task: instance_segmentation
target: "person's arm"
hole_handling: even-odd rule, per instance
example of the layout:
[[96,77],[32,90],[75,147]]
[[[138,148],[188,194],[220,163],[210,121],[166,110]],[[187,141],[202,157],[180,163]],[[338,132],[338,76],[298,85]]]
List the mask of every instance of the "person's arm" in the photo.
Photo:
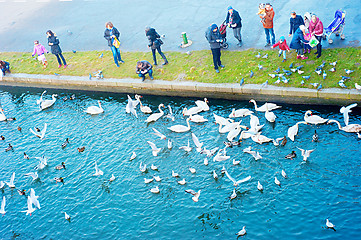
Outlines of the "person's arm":
[[293,27],[294,24],[292,20],[294,19],[290,18],[290,27],[289,36],[291,36],[292,35]]
[[229,17],[230,15],[228,11],[227,13],[226,20],[226,24],[229,24]]
[[207,32],[207,38],[209,43],[213,43],[217,42],[216,39],[212,39],[212,36],[211,31],[213,30],[211,30]]
[[104,38],[109,41],[110,39],[110,35],[108,30],[106,29],[104,32]]
[[280,45],[280,43],[278,42],[274,44],[271,48],[274,48]]
[[32,54],[32,58],[36,53],[36,47],[34,45],[33,53]]
[[114,34],[119,41],[119,39],[120,33],[114,26],[113,30]]

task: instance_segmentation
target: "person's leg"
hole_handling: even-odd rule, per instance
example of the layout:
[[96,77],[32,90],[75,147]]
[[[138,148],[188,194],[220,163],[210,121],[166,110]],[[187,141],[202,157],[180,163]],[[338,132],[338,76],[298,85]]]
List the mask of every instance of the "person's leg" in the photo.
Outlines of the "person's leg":
[[233,31],[234,36],[238,41],[239,42],[238,45],[242,42],[241,35],[240,31],[241,33],[241,28],[234,28]]
[[65,68],[66,65],[67,67],[67,64],[64,57],[63,56],[61,52],[59,55],[63,62]]
[[221,49],[219,48],[217,48],[217,63],[219,67],[224,68],[224,65],[222,65],[220,57],[221,57]]
[[119,62],[123,63],[125,62],[121,59],[120,48],[115,48],[117,56],[118,63]]
[[286,58],[286,50],[282,50],[283,55],[283,59],[285,62]]
[[142,81],[146,80],[145,79],[145,75],[140,73],[137,75],[142,78]]
[[117,67],[119,67],[119,64],[117,58],[117,51],[115,47],[116,46],[111,46],[111,49],[113,56],[114,61]]
[[282,53],[282,50],[280,48],[278,55],[280,57]]
[[167,58],[166,57],[162,51],[160,46],[159,46],[156,48],[159,54],[160,54],[164,61],[163,65],[169,64],[168,63]]
[[322,39],[322,36],[316,36],[316,38],[319,42],[317,46],[317,51],[318,55],[317,53],[317,57],[318,59],[321,55],[322,51],[322,47],[321,43]]
[[217,57],[218,53],[217,55],[217,49],[211,49],[213,59],[214,67],[215,70],[218,70]]
[[150,49],[152,50],[152,54],[154,63],[154,65],[157,65],[156,53],[156,49],[152,49],[154,48]]
[[62,65],[61,60],[59,56],[59,54],[55,54],[56,57],[58,62],[60,68]]
[[270,38],[269,33],[269,29],[265,28],[264,27],[266,38],[266,44],[267,42],[266,46],[269,46],[270,44]]
[[274,30],[272,27],[270,30],[269,28],[270,35],[271,33],[272,41],[272,45],[276,44],[275,43],[275,35]]
[[153,70],[151,68],[148,72],[149,75],[152,81],[154,79],[152,73],[153,75]]

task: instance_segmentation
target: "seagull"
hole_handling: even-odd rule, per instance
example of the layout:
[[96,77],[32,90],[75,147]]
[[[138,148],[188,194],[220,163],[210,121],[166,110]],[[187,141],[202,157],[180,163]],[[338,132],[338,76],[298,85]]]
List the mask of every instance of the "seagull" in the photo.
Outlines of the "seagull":
[[261,185],[259,181],[258,180],[257,189],[262,192],[263,190],[263,186]]
[[182,149],[186,151],[186,152],[190,152],[192,149],[190,146],[189,141],[188,139],[188,145],[186,146],[182,146],[178,148],[181,149]]
[[150,145],[150,148],[151,146],[153,156],[158,156],[159,151],[160,153],[161,148],[157,148],[155,144],[153,142],[149,141],[146,142]]
[[346,74],[348,74],[348,75],[353,72],[355,71],[353,70],[344,69]]
[[47,128],[47,124],[45,122],[43,130],[41,130],[39,134],[37,131],[39,129],[35,128],[35,131],[32,129],[31,128],[29,129],[31,133],[32,133],[36,136],[42,140],[43,139],[44,139]]
[[286,172],[282,169],[281,173],[284,178],[287,178],[287,176]]
[[160,182],[161,180],[162,179],[158,176],[153,176],[154,180],[157,180],[155,181]]
[[202,149],[203,143],[200,143],[198,139],[194,133],[190,134],[192,135],[192,139],[197,148],[196,147],[197,152],[200,152]]
[[158,167],[152,164],[151,167],[152,170],[157,171],[158,171]]
[[109,180],[109,182],[111,182],[115,180],[116,179],[113,173],[111,177]]
[[0,189],[2,189],[5,185],[6,184],[2,181],[0,181]]
[[43,97],[43,96],[47,91],[46,90],[44,91],[43,92],[40,97],[40,99],[36,101],[37,105],[39,105],[44,101],[42,97]]
[[157,186],[154,188],[150,189],[151,192],[156,194],[160,192],[159,187]]
[[144,182],[147,184],[153,181],[154,179],[154,177],[150,179],[144,178]]
[[151,133],[161,138],[161,140],[165,140],[166,138],[167,137],[154,128],[152,128],[154,132],[155,133]]
[[94,176],[98,176],[103,175],[103,171],[101,171],[98,167],[97,162],[95,162],[95,172],[96,170],[95,174],[92,175]]
[[326,226],[329,228],[334,229],[335,225],[330,222],[329,219],[326,219]]
[[196,172],[196,169],[191,167],[189,167],[189,171],[193,174],[197,173]]
[[296,147],[301,151],[301,155],[303,156],[303,161],[307,161],[307,160],[310,155],[315,149],[310,150],[306,150]]
[[3,196],[3,200],[2,201],[0,210],[0,214],[4,214],[2,215],[4,216],[6,212],[5,209],[6,201],[5,196]]
[[192,199],[194,202],[198,202],[201,191],[200,189],[198,192],[193,191],[195,190],[189,189],[184,191],[193,195]]
[[253,151],[251,150],[251,146],[249,146],[249,147],[243,150],[243,152],[251,154],[254,158],[256,160],[262,159],[262,157],[259,152]]
[[186,180],[184,179],[176,182],[178,182],[178,184],[183,185],[187,184],[186,183]]
[[172,169],[172,177],[180,177],[178,173],[175,173]]
[[281,184],[279,180],[278,181],[277,177],[275,177],[275,182],[274,180],[275,184],[278,184],[276,185],[281,186]]
[[130,161],[134,160],[136,157],[137,156],[135,152],[133,150],[133,152],[130,158]]
[[40,196],[36,196],[35,193],[34,189],[32,187],[30,190],[30,197],[32,202],[36,208],[40,209],[40,204],[38,200],[38,197]]
[[230,197],[231,200],[236,198],[237,196],[235,189],[235,187],[232,194]]
[[213,171],[213,177],[216,181],[218,179],[218,175],[217,174],[214,169]]
[[336,66],[337,62],[336,60],[335,62],[329,63],[329,65],[334,66]]
[[172,149],[172,142],[169,138],[168,141],[168,142],[167,146],[169,150]]
[[238,186],[239,184],[247,181],[251,179],[251,176],[249,176],[240,180],[236,181],[235,179],[231,177],[227,171],[225,171],[225,173],[229,179],[233,182],[234,186]]
[[47,165],[47,157],[46,159],[44,155],[43,157],[34,157],[39,160],[40,160],[40,163],[33,169],[37,170],[41,170],[44,169]]
[[352,112],[351,108],[353,108],[357,106],[357,103],[352,103],[354,104],[349,105],[346,107],[342,106],[344,107],[341,107],[340,112],[341,113],[343,114],[344,120],[346,126],[349,125],[349,113]]
[[9,184],[8,182],[4,182],[11,188],[15,188],[14,180],[15,178],[15,172],[13,172],[11,176]]
[[246,233],[246,229],[244,228],[246,228],[244,225],[243,227],[240,231],[235,234],[238,236],[244,236]]
[[38,173],[36,172],[32,173],[34,172],[30,172],[30,173],[25,174],[25,176],[29,176],[33,178],[33,182],[34,181],[39,178]]
[[216,161],[220,162],[221,161],[227,160],[231,157],[230,156],[226,156],[226,151],[224,149],[220,149],[222,150],[219,150],[215,157],[213,159],[214,163]]
[[28,196],[27,201],[27,207],[28,209],[24,211],[21,211],[26,213],[26,215],[29,215],[29,213],[31,217],[31,215],[36,209],[37,208],[33,208],[32,204],[33,204],[30,196]]
[[144,172],[142,173],[146,172],[147,168],[146,170],[146,164],[143,165],[141,161],[140,166],[141,167],[139,167],[141,172]]
[[128,95],[127,94],[128,100],[128,102],[126,106],[126,113],[130,113],[134,115],[137,119],[138,118],[137,114],[136,109],[135,109],[139,102],[139,100],[132,100],[132,98]]
[[237,165],[241,162],[238,160],[233,159],[233,163],[232,161],[233,165]]
[[69,221],[71,220],[71,217],[65,212],[64,211],[65,219]]

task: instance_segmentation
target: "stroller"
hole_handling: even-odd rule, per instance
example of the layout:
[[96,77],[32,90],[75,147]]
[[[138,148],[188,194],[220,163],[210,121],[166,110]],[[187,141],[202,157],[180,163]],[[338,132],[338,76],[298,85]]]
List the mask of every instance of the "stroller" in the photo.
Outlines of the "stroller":
[[225,21],[220,25],[219,30],[219,31],[221,35],[222,40],[223,40],[220,46],[221,48],[226,49],[229,47],[228,42],[227,44],[226,34],[227,24],[226,26],[226,21]]
[[345,19],[346,11],[338,10],[335,13],[335,15],[334,20],[330,23],[328,27],[323,30],[325,30],[324,32],[323,39],[328,39],[328,43],[332,45],[333,41],[331,38],[332,33],[335,33],[336,36],[342,35],[340,37],[341,41],[345,39],[345,34],[344,36],[343,31],[345,23]]

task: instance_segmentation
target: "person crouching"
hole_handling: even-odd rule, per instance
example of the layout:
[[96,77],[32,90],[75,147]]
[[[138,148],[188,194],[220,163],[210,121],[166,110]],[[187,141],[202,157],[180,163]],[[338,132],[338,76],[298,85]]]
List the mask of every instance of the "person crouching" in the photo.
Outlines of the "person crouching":
[[152,67],[152,66],[148,61],[144,60],[142,61],[138,61],[137,64],[136,68],[136,72],[138,75],[138,76],[142,78],[142,81],[146,80],[145,79],[145,75],[148,74],[149,74],[150,79],[152,80],[154,79],[152,75],[153,72]]

